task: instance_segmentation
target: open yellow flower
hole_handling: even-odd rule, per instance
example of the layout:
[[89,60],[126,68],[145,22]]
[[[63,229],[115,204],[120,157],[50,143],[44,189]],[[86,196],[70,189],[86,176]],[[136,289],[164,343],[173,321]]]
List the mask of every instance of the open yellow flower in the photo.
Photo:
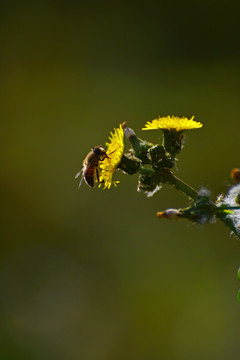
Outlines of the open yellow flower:
[[99,188],[103,183],[104,185],[104,189],[106,188],[110,189],[111,185],[117,186],[118,181],[114,181],[113,182],[112,177],[117,168],[117,167],[121,160],[124,152],[124,134],[121,123],[119,127],[120,128],[114,129],[114,133],[111,132],[111,136],[109,138],[110,142],[106,144],[108,157],[105,158],[100,164],[101,173],[100,174],[100,179]]
[[194,116],[190,119],[183,117],[181,118],[173,116],[169,116],[165,117],[158,117],[158,118],[151,121],[147,122],[145,126],[142,130],[162,129],[169,130],[174,130],[178,132],[180,131],[192,129],[201,128],[202,124],[199,122],[194,121]]

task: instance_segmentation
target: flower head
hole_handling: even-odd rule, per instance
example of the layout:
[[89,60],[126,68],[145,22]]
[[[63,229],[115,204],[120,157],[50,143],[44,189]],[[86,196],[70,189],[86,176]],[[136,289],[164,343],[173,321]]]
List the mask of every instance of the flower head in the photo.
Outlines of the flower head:
[[231,177],[236,180],[236,181],[240,183],[240,168],[234,168],[231,172]]
[[176,130],[177,132],[185,130],[193,129],[202,127],[202,123],[194,121],[194,116],[190,119],[183,117],[181,118],[173,116],[168,116],[166,117],[158,117],[158,118],[151,121],[147,122],[145,126],[142,130],[162,129],[169,130]]
[[114,133],[111,132],[111,136],[109,138],[110,142],[106,144],[108,157],[105,158],[100,164],[101,173],[100,174],[100,183],[99,185],[100,187],[102,182],[104,185],[104,189],[106,188],[110,188],[113,183],[116,187],[116,184],[120,182],[118,181],[114,181],[113,182],[112,177],[118,166],[122,158],[124,151],[124,133],[121,124],[120,124],[119,128],[115,129],[114,128]]

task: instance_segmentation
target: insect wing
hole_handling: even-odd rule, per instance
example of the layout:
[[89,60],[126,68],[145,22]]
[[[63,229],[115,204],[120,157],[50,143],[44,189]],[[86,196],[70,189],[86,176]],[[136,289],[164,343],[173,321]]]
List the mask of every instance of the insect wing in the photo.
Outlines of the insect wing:
[[84,172],[82,171],[84,170],[83,167],[84,169],[83,165],[79,172],[75,175],[75,179],[76,179],[82,174],[82,178],[81,178],[78,188],[79,189],[82,183],[84,177],[82,173]]
[[80,176],[83,171],[83,166],[82,166],[78,173],[75,175],[75,179],[76,179]]

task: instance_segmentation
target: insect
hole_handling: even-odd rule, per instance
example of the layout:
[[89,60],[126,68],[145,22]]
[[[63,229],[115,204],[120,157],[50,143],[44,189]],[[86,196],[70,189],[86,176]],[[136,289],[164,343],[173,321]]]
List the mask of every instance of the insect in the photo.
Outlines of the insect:
[[84,179],[87,185],[91,187],[95,186],[94,185],[94,181],[95,175],[96,174],[98,182],[99,182],[99,174],[98,172],[99,162],[104,160],[106,158],[110,158],[107,156],[114,152],[109,153],[108,155],[105,150],[102,146],[94,146],[91,150],[87,155],[83,162],[82,169],[81,167],[80,171],[76,174],[75,179],[79,177],[82,172],[82,177],[80,183],[79,182],[79,187],[81,186],[83,179]]

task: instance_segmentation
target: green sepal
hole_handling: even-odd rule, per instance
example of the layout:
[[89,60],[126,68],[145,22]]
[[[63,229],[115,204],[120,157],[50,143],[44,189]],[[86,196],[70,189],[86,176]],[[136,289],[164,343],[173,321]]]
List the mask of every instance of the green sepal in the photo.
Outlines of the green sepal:
[[157,144],[159,145],[152,146],[149,150],[150,155],[152,162],[152,168],[157,171],[160,170],[164,169],[168,169],[172,168],[175,164],[175,163],[172,159],[168,154],[166,154],[165,148],[161,145]]
[[153,145],[153,144],[146,141],[139,139],[136,135],[132,135],[129,137],[129,141],[131,142],[133,149],[133,151],[134,155],[142,161],[142,164],[147,164],[151,163],[150,155],[149,154],[149,150]]
[[142,173],[139,175],[138,184],[138,191],[142,191],[146,193],[154,191],[159,182],[155,173]]
[[164,144],[165,148],[172,158],[174,158],[176,154],[180,153],[182,149],[183,145],[182,143],[184,135],[183,136],[183,131],[177,131],[174,129],[169,130],[167,129],[163,129],[164,139]]
[[205,189],[201,189],[198,194],[197,198],[189,207],[182,209],[180,209],[182,213],[182,217],[187,218],[192,221],[197,223],[204,224],[211,222],[214,218],[215,211],[215,207],[213,203],[210,200],[210,193]]
[[118,166],[122,171],[130,175],[134,174],[140,171],[140,170],[142,166],[142,161],[139,159],[135,157],[130,154],[124,154]]

